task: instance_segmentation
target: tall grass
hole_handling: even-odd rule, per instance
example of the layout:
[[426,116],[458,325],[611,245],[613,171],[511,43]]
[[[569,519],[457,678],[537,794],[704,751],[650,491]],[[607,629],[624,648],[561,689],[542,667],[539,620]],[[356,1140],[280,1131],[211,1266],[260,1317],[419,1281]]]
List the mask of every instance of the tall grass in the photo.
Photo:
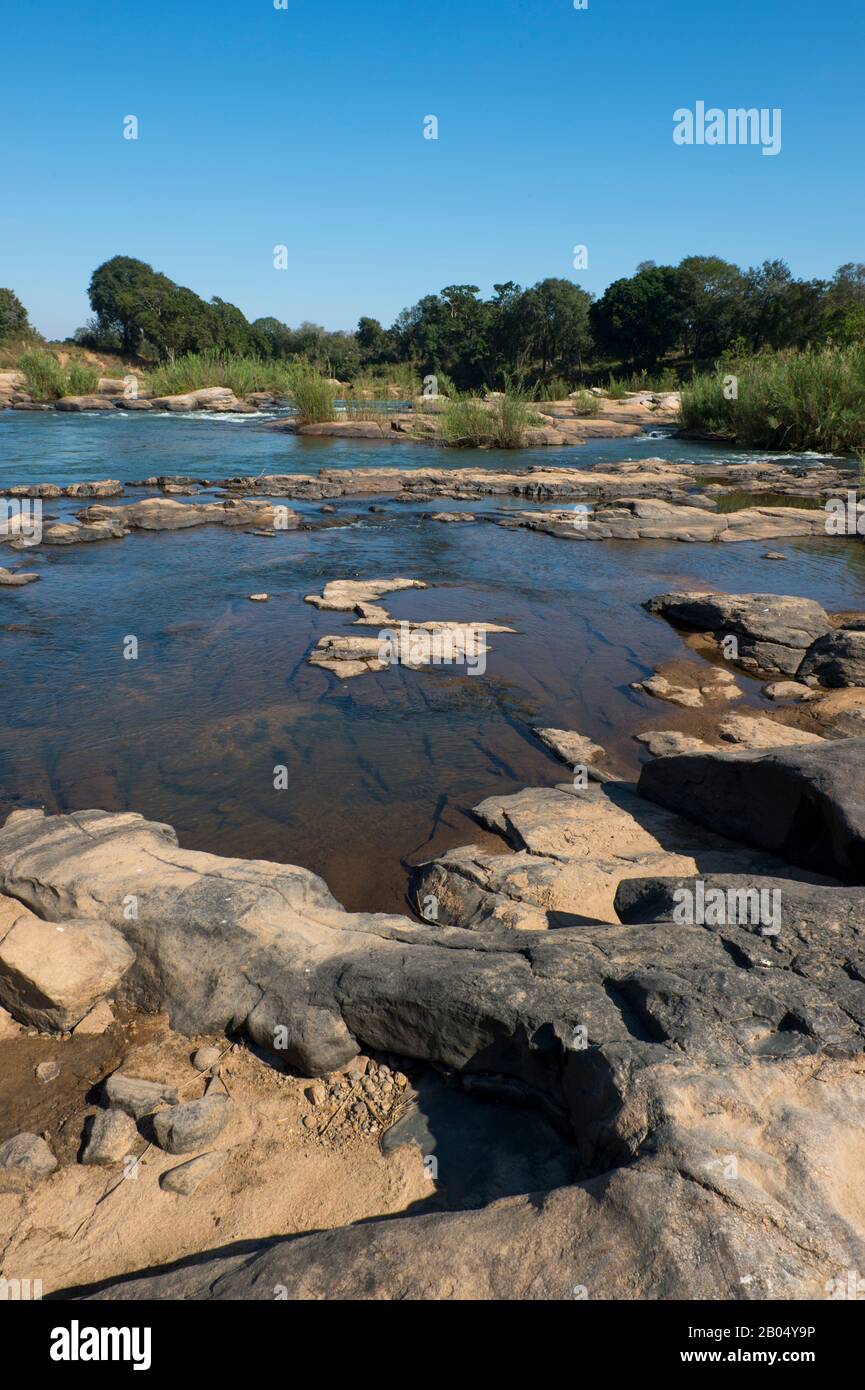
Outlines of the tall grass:
[[448,400],[442,413],[441,436],[444,443],[451,447],[491,447],[505,449],[518,448],[523,445],[527,429],[539,422],[528,400],[521,394],[513,392],[496,397],[488,406],[480,398],[463,395]]
[[587,390],[578,390],[570,400],[575,413],[579,417],[589,417],[597,415],[600,409],[599,399]]
[[716,435],[747,447],[784,450],[811,449],[822,452],[853,453],[865,446],[865,343],[849,347],[762,355],[721,365],[715,374],[698,376],[683,391],[680,421],[686,429]]
[[202,352],[172,356],[148,373],[142,387],[149,394],[156,396],[176,395],[215,386],[225,386],[240,397],[256,391],[266,391],[286,396],[291,392],[297,368],[295,364],[246,356],[225,355],[213,352]]
[[334,397],[334,388],[321,373],[311,368],[295,369],[293,376],[291,393],[293,397],[300,423],[308,424],[329,422],[335,418]]
[[67,394],[72,394],[68,389],[67,375],[64,369],[53,355],[45,351],[34,351],[22,354],[18,361],[18,369],[24,373],[27,390],[34,401],[42,402],[55,400]]
[[560,376],[555,376],[545,381],[539,381],[536,386],[535,397],[539,402],[565,400],[568,396],[571,388],[566,379]]

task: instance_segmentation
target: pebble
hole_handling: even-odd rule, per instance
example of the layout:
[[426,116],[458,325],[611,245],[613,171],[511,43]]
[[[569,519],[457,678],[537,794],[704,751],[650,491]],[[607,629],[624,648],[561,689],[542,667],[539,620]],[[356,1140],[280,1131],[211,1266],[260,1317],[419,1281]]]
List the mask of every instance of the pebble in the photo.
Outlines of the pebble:
[[48,1083],[56,1079],[60,1074],[60,1065],[54,1060],[48,1060],[37,1065],[35,1069],[35,1073],[39,1080],[44,1083]]

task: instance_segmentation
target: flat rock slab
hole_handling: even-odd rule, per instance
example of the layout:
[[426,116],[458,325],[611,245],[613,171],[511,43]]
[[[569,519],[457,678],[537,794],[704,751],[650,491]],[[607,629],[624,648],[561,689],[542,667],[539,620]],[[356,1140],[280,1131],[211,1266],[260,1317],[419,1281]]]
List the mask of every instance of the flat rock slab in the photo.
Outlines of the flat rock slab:
[[156,1274],[120,1279],[88,1296],[111,1301],[174,1299],[272,1301],[275,1288],[290,1300],[645,1300],[825,1299],[833,1287],[846,1288],[847,1271],[865,1263],[858,1189],[859,1134],[865,1126],[865,1079],[862,1062],[815,1057],[702,1073],[688,1061],[646,1072],[616,1120],[620,1161],[614,1169],[546,1193],[507,1198],[477,1210],[409,1216],[264,1243],[241,1252],[224,1247]]

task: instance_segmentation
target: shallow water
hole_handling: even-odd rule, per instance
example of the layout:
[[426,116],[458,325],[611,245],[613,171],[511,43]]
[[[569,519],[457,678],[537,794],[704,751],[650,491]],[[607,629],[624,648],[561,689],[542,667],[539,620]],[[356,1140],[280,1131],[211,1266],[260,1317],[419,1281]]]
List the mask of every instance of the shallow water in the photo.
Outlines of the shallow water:
[[[446,526],[421,520],[425,507],[394,503],[375,513],[348,498],[337,511],[360,519],[332,529],[260,537],[209,526],[179,533],[134,534],[123,541],[29,552],[26,567],[40,570],[42,581],[21,590],[0,589],[0,814],[17,804],[44,804],[49,810],[130,808],[175,825],[183,846],[306,865],[322,875],[349,908],[404,909],[406,864],[462,843],[488,842],[469,812],[485,796],[564,781],[568,772],[540,746],[530,729],[546,724],[578,729],[605,744],[618,771],[635,771],[642,752],[631,733],[645,727],[675,727],[671,707],[629,690],[629,684],[685,650],[678,635],[639,606],[653,594],[675,586],[800,593],[837,609],[865,607],[865,548],[843,540],[784,542],[789,564],[763,560],[766,544],[576,543],[490,525]],[[321,467],[567,464],[574,466],[653,456],[708,462],[734,457],[687,441],[650,439],[592,442],[577,450],[541,450],[521,455],[435,452],[414,445],[301,439],[263,429],[256,418],[77,416],[0,412],[0,479],[7,483],[181,474],[217,478],[241,473],[315,471]],[[301,600],[333,578],[396,576],[423,578],[430,588],[391,595],[389,607],[395,618],[481,620],[511,625],[515,635],[493,635],[485,674],[396,668],[343,682],[305,662],[319,636],[351,629],[352,614],[321,613]],[[123,660],[124,637],[138,638],[139,660]],[[273,788],[276,765],[288,767],[288,789]],[[80,504],[46,505],[46,514],[72,515]],[[267,591],[268,604],[250,604],[248,594]],[[759,684],[742,679],[759,702]]]

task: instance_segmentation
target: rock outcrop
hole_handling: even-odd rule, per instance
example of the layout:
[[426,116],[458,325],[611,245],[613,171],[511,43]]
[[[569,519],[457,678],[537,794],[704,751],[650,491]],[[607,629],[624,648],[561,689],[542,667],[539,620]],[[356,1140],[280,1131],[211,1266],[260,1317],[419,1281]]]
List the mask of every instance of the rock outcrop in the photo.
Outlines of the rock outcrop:
[[686,755],[658,759],[643,766],[638,786],[641,795],[678,812],[719,833],[775,853],[788,862],[853,883],[865,883],[865,737],[822,741],[810,747]]
[[738,654],[731,659],[746,670],[771,675],[796,676],[806,652],[816,640],[831,630],[831,623],[827,612],[813,600],[769,594],[730,594],[711,592],[665,593],[652,598],[644,605],[649,612],[663,617],[675,625],[710,634],[718,643],[727,637],[735,637]]

